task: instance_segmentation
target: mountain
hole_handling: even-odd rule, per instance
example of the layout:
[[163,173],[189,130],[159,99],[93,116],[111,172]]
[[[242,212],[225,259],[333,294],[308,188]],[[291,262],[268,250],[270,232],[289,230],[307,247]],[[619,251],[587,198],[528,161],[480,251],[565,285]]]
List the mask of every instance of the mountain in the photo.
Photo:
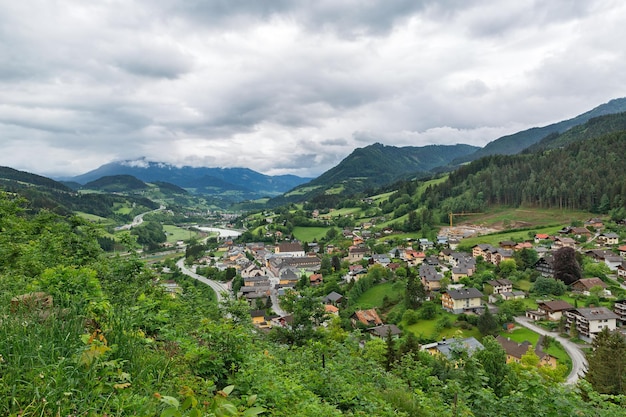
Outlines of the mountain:
[[114,207],[122,205],[132,206],[145,211],[158,208],[158,204],[146,198],[138,196],[124,196],[94,193],[80,194],[63,184],[49,178],[7,167],[0,167],[0,189],[10,193],[14,193],[26,198],[29,202],[29,209],[36,211],[43,209],[64,215],[69,215],[75,212],[79,211],[105,217],[114,216]]
[[[615,119],[623,120],[624,116],[606,116],[588,122],[584,128],[569,131],[552,139],[552,143],[559,143],[559,138],[564,138],[565,145],[543,151],[513,155],[495,155],[487,156],[463,166],[450,174],[447,180],[425,191],[421,196],[420,204],[439,207],[441,213],[456,212],[479,212],[494,206],[552,208],[587,211],[604,214],[610,213],[614,218],[626,218],[626,172],[621,167],[620,162],[626,153],[626,130]],[[591,135],[589,131],[601,127],[599,136]]]
[[183,188],[196,194],[211,195],[223,195],[225,199],[232,201],[239,201],[245,199],[253,199],[265,196],[276,196],[310,180],[310,178],[304,178],[293,175],[268,176],[246,168],[213,168],[184,166],[180,167],[164,163],[147,161],[143,159],[138,160],[113,162],[81,175],[66,179],[83,184],[108,176],[130,175],[142,181],[151,183],[162,182],[167,182]]
[[382,145],[378,143],[365,147],[356,149],[336,166],[309,182],[298,186],[283,196],[272,200],[271,204],[282,204],[286,202],[307,200],[325,194],[335,196],[330,198],[338,199],[340,194],[344,196],[387,185],[402,179],[421,178],[431,175],[431,170],[447,165],[454,159],[473,153],[478,148],[470,145],[461,144],[453,145],[431,145],[420,147],[399,147]]
[[626,98],[618,98],[610,101],[582,114],[570,119],[542,127],[536,127],[519,132],[514,134],[501,137],[489,143],[484,147],[469,155],[457,158],[452,163],[456,165],[478,159],[485,156],[497,154],[504,155],[516,154],[536,143],[540,141],[549,135],[562,133],[575,126],[583,124],[592,118],[605,115],[626,112]]
[[603,116],[595,117],[583,124],[574,127],[561,134],[554,133],[549,135],[535,144],[524,150],[523,153],[530,153],[559,148],[578,141],[596,138],[609,133],[626,130],[626,112],[613,114]]
[[148,188],[148,185],[142,181],[130,175],[115,175],[113,176],[106,176],[90,182],[84,185],[85,189],[97,190],[107,192],[115,192],[136,191]]

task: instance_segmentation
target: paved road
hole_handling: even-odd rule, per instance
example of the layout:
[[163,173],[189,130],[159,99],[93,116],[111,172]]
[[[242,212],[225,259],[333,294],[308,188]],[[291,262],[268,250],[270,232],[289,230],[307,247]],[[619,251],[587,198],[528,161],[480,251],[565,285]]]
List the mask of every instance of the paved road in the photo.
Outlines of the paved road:
[[572,369],[566,380],[566,384],[575,384],[578,380],[581,377],[585,374],[587,367],[587,362],[584,354],[579,346],[569,340],[548,331],[535,325],[526,317],[515,317],[515,321],[519,324],[539,334],[552,337],[560,343],[569,355],[572,361]]
[[121,226],[115,228],[116,231],[123,230],[129,230],[143,223],[143,217],[147,214],[152,213],[166,209],[166,206],[161,205],[158,209],[139,214],[139,215],[135,216],[133,220],[130,224],[128,224]]
[[211,280],[196,273],[187,268],[184,263],[185,258],[181,258],[176,264],[184,274],[208,285],[214,290],[217,296],[218,303],[220,303],[225,299],[224,294],[229,298],[230,290],[222,283],[217,281]]

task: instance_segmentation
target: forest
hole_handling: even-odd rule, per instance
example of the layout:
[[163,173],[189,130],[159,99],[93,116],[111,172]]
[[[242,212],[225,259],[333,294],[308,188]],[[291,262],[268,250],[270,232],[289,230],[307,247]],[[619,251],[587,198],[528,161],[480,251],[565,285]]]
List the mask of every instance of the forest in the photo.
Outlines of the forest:
[[[132,254],[126,257],[104,255],[97,240],[102,232],[97,226],[75,216],[63,217],[44,210],[35,213],[25,210],[29,203],[16,196],[0,192],[0,414],[10,416],[152,416],[256,416],[511,416],[530,415],[553,416],[623,416],[626,396],[599,394],[585,379],[572,387],[556,381],[536,367],[536,356],[529,354],[520,364],[506,365],[504,350],[490,336],[483,339],[485,349],[470,356],[460,350],[450,358],[435,357],[419,350],[414,337],[371,339],[358,331],[347,333],[337,321],[329,320],[327,326],[312,326],[307,316],[307,297],[293,300],[302,327],[295,326],[291,335],[267,334],[253,329],[247,304],[232,299],[219,306],[211,289],[178,273],[172,262],[153,269]],[[183,290],[173,297],[159,283],[163,279],[174,279]]]

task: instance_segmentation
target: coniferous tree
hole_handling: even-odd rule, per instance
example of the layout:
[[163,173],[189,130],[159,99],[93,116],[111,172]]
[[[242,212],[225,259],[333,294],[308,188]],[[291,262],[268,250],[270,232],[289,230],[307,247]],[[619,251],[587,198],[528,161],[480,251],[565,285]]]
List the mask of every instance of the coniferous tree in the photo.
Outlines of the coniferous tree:
[[588,369],[586,377],[596,391],[605,394],[619,395],[618,394],[626,395],[626,341],[616,332],[611,333],[606,327],[593,339],[592,346],[593,351],[587,356],[588,362]]
[[477,325],[478,329],[482,335],[495,335],[498,331],[499,326],[495,316],[489,311],[489,308],[485,307],[483,314],[479,316]]

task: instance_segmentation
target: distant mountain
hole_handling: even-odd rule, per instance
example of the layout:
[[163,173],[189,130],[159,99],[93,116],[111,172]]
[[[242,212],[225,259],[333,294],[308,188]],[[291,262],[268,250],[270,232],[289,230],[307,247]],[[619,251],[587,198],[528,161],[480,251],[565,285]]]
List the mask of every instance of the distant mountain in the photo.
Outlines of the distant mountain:
[[421,178],[431,175],[431,170],[449,164],[452,160],[472,153],[478,148],[474,146],[462,144],[452,145],[431,145],[420,147],[399,147],[382,145],[378,143],[365,147],[356,149],[336,166],[327,171],[314,180],[299,186],[274,201],[276,203],[306,200],[327,192],[333,195],[348,195],[387,185],[402,179]]
[[596,138],[606,134],[621,131],[626,131],[626,112],[611,114],[603,116],[595,117],[583,124],[574,127],[561,134],[551,134],[535,144],[524,150],[523,153],[531,153],[560,148],[572,143],[579,141]]
[[143,208],[147,210],[157,208],[158,204],[146,198],[135,196],[124,196],[94,193],[86,194],[80,194],[63,184],[49,178],[7,167],[0,167],[0,189],[26,198],[29,202],[29,209],[36,211],[43,209],[64,215],[68,215],[78,211],[89,213],[104,217],[114,216],[114,209],[116,205],[124,204],[135,206],[139,209]]
[[142,181],[130,175],[116,175],[112,176],[106,176],[90,182],[84,185],[83,188],[108,192],[121,192],[142,190],[148,188],[148,185]]
[[66,180],[74,181],[83,184],[108,176],[130,175],[142,181],[149,183],[166,182],[183,188],[196,194],[211,195],[223,195],[226,200],[239,201],[245,199],[253,199],[265,196],[277,196],[311,179],[303,178],[293,175],[268,176],[246,168],[229,168],[179,167],[164,163],[141,160],[113,162],[102,166],[92,171]]
[[489,143],[484,147],[469,155],[456,158],[452,163],[456,165],[466,162],[475,160],[485,156],[498,154],[503,155],[507,155],[516,154],[536,143],[540,141],[549,135],[562,133],[575,126],[583,124],[592,118],[605,115],[626,112],[626,98],[618,98],[610,101],[582,114],[570,119],[542,127],[536,127],[513,134],[501,137]]

